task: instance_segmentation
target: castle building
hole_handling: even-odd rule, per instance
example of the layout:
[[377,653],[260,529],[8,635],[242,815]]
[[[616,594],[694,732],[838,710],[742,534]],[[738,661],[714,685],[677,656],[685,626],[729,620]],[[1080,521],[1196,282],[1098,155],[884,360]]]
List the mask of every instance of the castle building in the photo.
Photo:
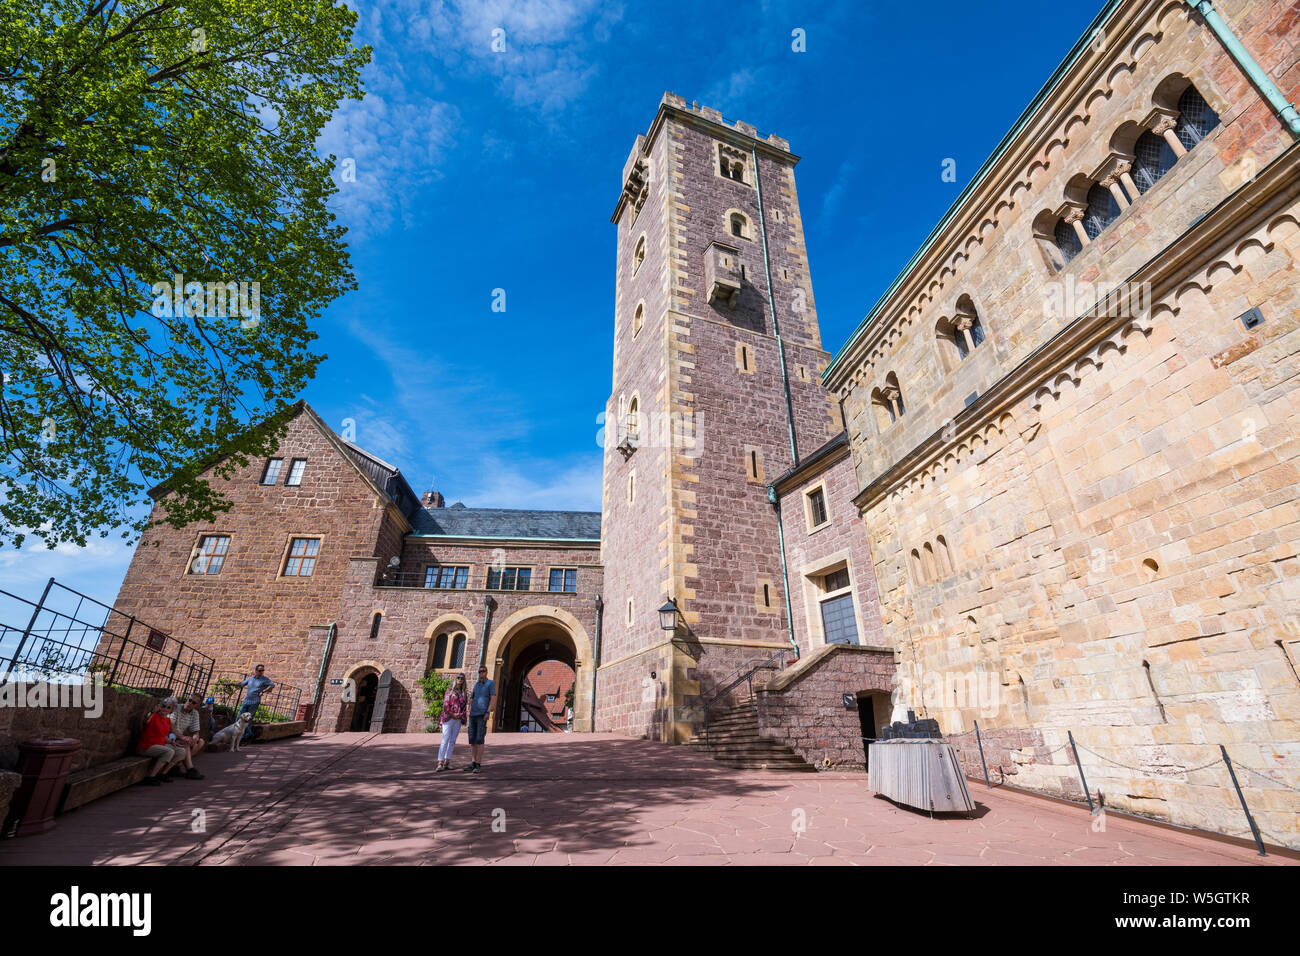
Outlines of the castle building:
[[469,508],[413,492],[400,470],[338,436],[303,402],[283,411],[286,432],[277,455],[214,482],[234,507],[205,528],[151,527],[142,538],[115,606],[237,668],[264,662],[272,676],[302,687],[316,730],[424,730],[420,681],[432,672],[489,671],[500,691],[493,728],[508,731],[547,716],[530,676],[557,660],[573,670],[574,728],[686,742],[753,688],[756,731],[820,768],[863,765],[863,741],[905,710],[936,720],[977,774],[976,722],[991,773],[1046,793],[1082,796],[1076,768],[1060,755],[1072,732],[1109,807],[1234,834],[1245,826],[1223,772],[1207,771],[1223,743],[1249,769],[1241,784],[1267,838],[1300,846],[1293,788],[1300,786],[1300,185],[1299,6],[1287,0],[1111,0],[835,357],[822,348],[789,143],[669,93],[627,157],[613,214],[618,267],[600,513]]

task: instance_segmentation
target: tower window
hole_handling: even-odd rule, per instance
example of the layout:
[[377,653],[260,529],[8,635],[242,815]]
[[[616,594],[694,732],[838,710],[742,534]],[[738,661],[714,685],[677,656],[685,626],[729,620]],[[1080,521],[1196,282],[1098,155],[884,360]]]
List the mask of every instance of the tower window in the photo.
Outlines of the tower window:
[[377,611],[372,615],[372,624],[370,632],[370,639],[375,640],[378,638],[383,616],[381,612]]
[[633,318],[633,334],[634,338],[640,332],[643,325],[644,315],[644,303],[638,303]]
[[736,237],[744,238],[748,238],[747,221],[743,214],[737,213],[732,213],[729,218],[731,234]]
[[636,275],[645,258],[646,252],[646,238],[643,234],[637,241],[634,249],[633,264],[633,275]]

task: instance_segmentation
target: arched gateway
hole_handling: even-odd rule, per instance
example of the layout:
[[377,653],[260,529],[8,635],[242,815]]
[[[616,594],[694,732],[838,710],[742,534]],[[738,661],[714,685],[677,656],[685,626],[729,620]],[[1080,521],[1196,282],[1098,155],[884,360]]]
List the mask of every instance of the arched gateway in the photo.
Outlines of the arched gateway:
[[521,702],[525,679],[531,669],[544,661],[559,660],[574,670],[574,731],[591,731],[591,675],[593,664],[591,645],[586,630],[575,616],[561,608],[532,606],[519,610],[501,622],[490,637],[484,660],[490,676],[497,684],[498,700],[489,727],[498,732],[518,731],[521,721]]

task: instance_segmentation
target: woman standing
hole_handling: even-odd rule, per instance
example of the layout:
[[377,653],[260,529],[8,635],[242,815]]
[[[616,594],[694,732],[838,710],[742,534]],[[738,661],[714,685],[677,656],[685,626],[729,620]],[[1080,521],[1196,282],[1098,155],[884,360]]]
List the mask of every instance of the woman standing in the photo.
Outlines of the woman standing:
[[441,728],[441,740],[438,763],[435,773],[451,769],[450,761],[459,732],[466,719],[467,698],[466,680],[462,672],[456,675],[452,685],[445,694],[440,718]]

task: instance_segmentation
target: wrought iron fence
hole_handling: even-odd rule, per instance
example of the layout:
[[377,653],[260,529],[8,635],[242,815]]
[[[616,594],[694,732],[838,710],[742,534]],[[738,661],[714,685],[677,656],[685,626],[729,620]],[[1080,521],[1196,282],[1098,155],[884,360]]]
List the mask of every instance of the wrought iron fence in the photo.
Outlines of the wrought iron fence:
[[74,683],[100,676],[107,686],[146,691],[159,696],[182,696],[205,689],[215,665],[215,660],[165,633],[50,578],[39,600],[35,602],[0,589],[0,680],[40,680],[58,683]]
[[[442,591],[480,591],[503,592],[521,591],[577,594],[589,592],[578,587],[577,574],[567,578],[562,574],[556,579],[548,572],[522,577],[517,568],[495,569],[479,572],[464,566],[445,566],[416,571],[397,571],[382,568],[377,577],[376,586],[384,587],[419,588]],[[580,566],[576,569],[557,569],[583,571],[588,570]]]
[[[299,688],[276,681],[272,674],[268,678],[274,681],[274,687],[263,693],[253,721],[260,723],[291,721],[296,719],[302,692]],[[228,707],[237,712],[244,702],[245,690],[241,683],[250,674],[232,669],[219,669],[212,672],[207,685],[207,695],[212,697],[214,704]]]

